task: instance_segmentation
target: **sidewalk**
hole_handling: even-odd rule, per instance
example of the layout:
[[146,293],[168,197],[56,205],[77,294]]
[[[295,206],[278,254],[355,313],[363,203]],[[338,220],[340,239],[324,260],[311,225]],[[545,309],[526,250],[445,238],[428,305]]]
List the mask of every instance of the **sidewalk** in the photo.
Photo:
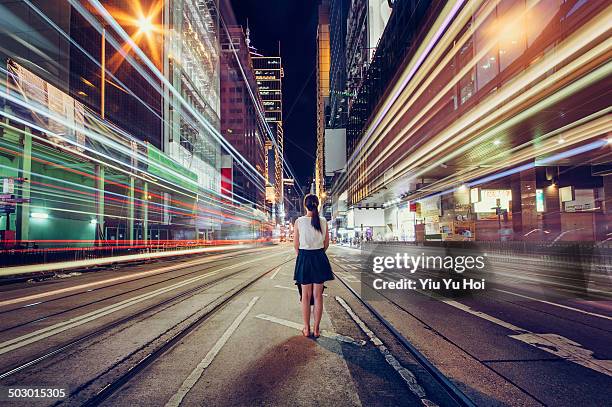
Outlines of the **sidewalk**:
[[[347,311],[351,306],[348,292],[336,281],[329,282],[325,291],[325,309],[321,325],[323,335],[318,340],[303,337],[300,330],[302,326],[298,294],[292,279],[294,262],[289,262],[268,275],[233,300],[220,312],[187,337],[184,341],[140,375],[138,379],[106,401],[106,405],[131,405],[137,404],[176,406],[203,405],[227,406],[232,405],[291,405],[295,406],[426,405],[433,399],[437,405],[453,405],[451,401],[436,388],[437,384],[417,379],[423,372],[403,354],[394,354],[395,346],[386,348],[377,336],[374,340],[363,332],[370,322],[364,317],[361,329]],[[356,315],[364,312],[353,303]]]

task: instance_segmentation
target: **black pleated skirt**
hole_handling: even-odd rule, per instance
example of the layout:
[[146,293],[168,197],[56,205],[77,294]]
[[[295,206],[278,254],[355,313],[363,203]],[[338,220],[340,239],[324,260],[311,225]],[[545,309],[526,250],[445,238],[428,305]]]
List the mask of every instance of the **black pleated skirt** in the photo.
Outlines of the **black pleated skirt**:
[[311,284],[313,283],[320,284],[334,279],[330,263],[325,253],[324,249],[308,250],[300,249],[297,257],[294,275],[294,279],[297,284]]

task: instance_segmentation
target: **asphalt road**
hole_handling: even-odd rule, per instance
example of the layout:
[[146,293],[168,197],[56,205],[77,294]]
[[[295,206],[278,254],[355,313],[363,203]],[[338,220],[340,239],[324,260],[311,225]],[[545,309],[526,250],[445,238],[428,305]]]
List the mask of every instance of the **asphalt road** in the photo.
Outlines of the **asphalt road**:
[[[445,376],[477,406],[608,406],[612,385],[612,303],[606,298],[608,287],[598,275],[577,281],[576,276],[532,259],[498,259],[486,290],[476,295],[456,296],[419,290],[374,292],[368,288],[371,265],[367,253],[334,245],[328,252],[338,279],[327,284],[323,322],[324,335],[317,340],[301,337],[298,297],[292,279],[295,256],[289,244],[116,267],[88,273],[69,273],[42,281],[0,285],[0,402],[4,405],[81,405],[214,406],[289,405],[386,406],[459,405],[449,392],[343,284],[348,284],[430,361]],[[65,389],[65,398],[6,398],[7,389],[29,389]],[[396,273],[385,278],[398,281],[407,275]],[[591,295],[583,296],[585,285]],[[437,274],[423,274],[436,280]]]
[[[162,261],[85,273],[70,273],[44,281],[0,285],[0,402],[4,405],[68,405],[151,406],[200,405],[231,406],[272,405],[324,406],[457,405],[448,392],[338,280],[327,283],[322,337],[317,340],[301,337],[298,295],[292,280],[295,255],[289,244],[248,250]],[[43,389],[64,389],[66,397],[59,399],[32,396]],[[8,389],[17,389],[24,398],[7,398]]]
[[[479,405],[609,406],[612,394],[612,307],[609,277],[595,274],[585,276],[554,264],[546,259],[527,259],[513,256],[497,259],[488,276],[487,288],[474,295],[456,296],[421,290],[388,290],[381,292],[371,290],[372,266],[370,254],[343,247],[335,247],[330,252],[330,256],[346,282],[363,296],[433,363]],[[395,270],[384,278],[397,281],[403,278],[429,277],[436,279],[436,273],[421,271],[413,275]],[[386,248],[390,255],[394,249]]]

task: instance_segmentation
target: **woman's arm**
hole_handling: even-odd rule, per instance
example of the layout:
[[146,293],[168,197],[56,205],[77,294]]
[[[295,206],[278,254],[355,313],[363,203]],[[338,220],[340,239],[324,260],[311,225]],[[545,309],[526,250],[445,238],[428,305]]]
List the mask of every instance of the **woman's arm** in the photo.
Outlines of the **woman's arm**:
[[325,220],[325,232],[324,247],[324,251],[326,251],[328,249],[330,241],[330,236],[328,228],[328,224]]
[[297,223],[297,219],[294,224],[294,241],[293,243],[296,254],[296,256],[299,252],[299,231]]

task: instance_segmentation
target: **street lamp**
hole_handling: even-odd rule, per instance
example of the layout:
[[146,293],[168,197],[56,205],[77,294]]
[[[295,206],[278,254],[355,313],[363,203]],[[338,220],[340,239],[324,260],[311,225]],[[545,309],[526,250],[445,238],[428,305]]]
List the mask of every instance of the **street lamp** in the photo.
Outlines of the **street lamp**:
[[[129,25],[137,28],[137,30],[131,37],[136,44],[143,35],[145,37],[155,60],[158,54],[155,50],[155,42],[153,36],[154,33],[163,33],[163,28],[158,26],[153,22],[154,18],[161,10],[163,5],[163,1],[159,1],[153,5],[147,14],[145,15],[140,4],[137,2],[133,3],[135,17],[129,16],[120,11],[112,11],[112,13],[121,25]],[[100,112],[103,120],[105,116],[105,85],[106,81],[105,77],[106,65],[106,30],[103,24],[102,30],[101,45],[101,107]],[[124,47],[126,52],[129,50],[130,45],[125,43]]]
[[150,35],[153,30],[154,30],[154,26],[152,22],[151,23],[152,16],[140,16],[137,21],[137,25],[139,32],[147,36]]

